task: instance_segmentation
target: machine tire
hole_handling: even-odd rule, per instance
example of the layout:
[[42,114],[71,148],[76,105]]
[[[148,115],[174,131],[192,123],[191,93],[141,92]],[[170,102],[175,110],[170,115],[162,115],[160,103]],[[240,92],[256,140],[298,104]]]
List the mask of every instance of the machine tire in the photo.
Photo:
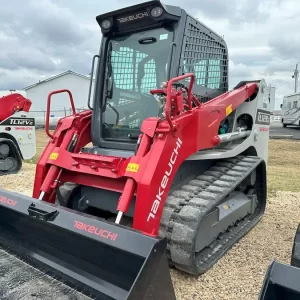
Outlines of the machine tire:
[[285,127],[288,125],[284,123],[283,120],[284,119],[281,120],[282,126],[282,127],[286,128]]

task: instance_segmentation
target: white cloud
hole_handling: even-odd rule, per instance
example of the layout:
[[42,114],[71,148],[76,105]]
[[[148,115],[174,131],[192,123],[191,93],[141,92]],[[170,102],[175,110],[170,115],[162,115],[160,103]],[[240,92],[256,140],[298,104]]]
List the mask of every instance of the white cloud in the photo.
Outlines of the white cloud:
[[[240,13],[236,13],[234,17],[222,18],[217,21],[206,17],[205,11],[199,13],[198,18],[216,31],[223,35],[228,46],[229,54],[230,59],[234,62],[230,67],[229,73],[247,68],[247,72],[251,72],[253,78],[264,78],[276,88],[276,101],[275,108],[279,108],[284,95],[289,94],[294,92],[294,80],[292,77],[295,65],[300,59],[300,33],[298,29],[300,26],[300,7],[297,0],[274,1],[270,0],[263,0],[261,1],[248,1],[249,6],[246,6],[243,14],[244,18],[240,18]],[[240,1],[240,7],[244,5],[247,1]],[[235,84],[237,77],[233,76],[234,81],[231,86]],[[242,80],[243,76],[238,76]],[[252,6],[253,9],[248,9]],[[267,15],[262,12],[267,12]],[[252,15],[255,11],[255,16]]]

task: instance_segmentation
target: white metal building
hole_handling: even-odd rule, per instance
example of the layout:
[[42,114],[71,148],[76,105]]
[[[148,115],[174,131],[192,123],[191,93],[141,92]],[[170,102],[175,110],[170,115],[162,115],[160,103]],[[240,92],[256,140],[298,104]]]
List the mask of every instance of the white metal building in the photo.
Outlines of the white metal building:
[[[24,88],[26,93],[26,97],[32,101],[31,115],[35,117],[37,121],[44,119],[44,111],[46,111],[48,94],[55,90],[66,89],[70,90],[73,96],[76,109],[86,109],[87,107],[88,96],[90,81],[90,77],[71,71],[66,72],[62,73]],[[52,118],[62,117],[70,114],[70,107],[69,97],[67,93],[52,95],[51,108],[51,114]],[[91,102],[92,102],[93,92],[93,88],[92,86]]]

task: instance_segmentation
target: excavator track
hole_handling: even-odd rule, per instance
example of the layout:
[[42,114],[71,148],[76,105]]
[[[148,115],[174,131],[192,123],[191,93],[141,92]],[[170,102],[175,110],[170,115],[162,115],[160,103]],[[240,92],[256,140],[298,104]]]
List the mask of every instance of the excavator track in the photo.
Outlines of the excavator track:
[[0,138],[0,176],[14,174],[18,173],[22,167],[22,159],[18,150],[16,146],[12,140],[8,139],[4,139]]
[[[238,157],[226,159],[218,162],[198,177],[174,192],[170,193],[166,201],[161,222],[159,237],[167,237],[168,243],[167,254],[170,265],[174,266],[178,269],[194,275],[199,275],[204,273],[216,263],[224,254],[228,250],[253,227],[257,224],[264,212],[266,200],[265,173],[256,172],[256,207],[253,212],[240,219],[238,219],[225,230],[219,233],[217,237],[207,246],[197,252],[196,250],[198,231],[205,217],[226,200],[225,197],[230,194],[235,190],[243,189],[242,183],[245,179],[250,177],[252,172],[256,170],[260,164],[264,164],[262,159],[252,156],[238,156]],[[252,196],[254,190],[252,187],[248,192],[248,196]],[[207,235],[210,230],[204,230],[203,236]]]

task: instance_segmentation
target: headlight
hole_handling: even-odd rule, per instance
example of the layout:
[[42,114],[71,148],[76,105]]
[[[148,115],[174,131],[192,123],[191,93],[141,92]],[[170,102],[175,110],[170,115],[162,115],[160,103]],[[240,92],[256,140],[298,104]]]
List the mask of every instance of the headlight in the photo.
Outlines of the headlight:
[[163,13],[163,9],[160,7],[156,7],[152,9],[151,12],[151,16],[154,17],[160,17]]
[[101,23],[101,27],[105,29],[109,29],[111,26],[111,21],[109,20],[105,20]]

